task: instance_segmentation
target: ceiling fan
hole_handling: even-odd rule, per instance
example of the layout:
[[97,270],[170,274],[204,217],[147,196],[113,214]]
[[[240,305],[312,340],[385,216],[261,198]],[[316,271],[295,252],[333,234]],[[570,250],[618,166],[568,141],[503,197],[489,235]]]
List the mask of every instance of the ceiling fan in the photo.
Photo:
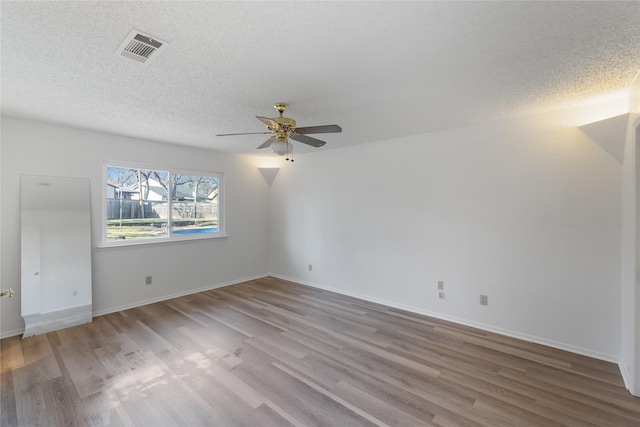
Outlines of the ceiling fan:
[[284,103],[277,103],[273,106],[279,113],[279,117],[271,118],[257,116],[255,117],[267,125],[267,132],[261,132],[238,133],[228,134],[218,134],[215,136],[249,135],[252,134],[271,134],[272,136],[262,144],[257,147],[257,149],[271,148],[273,152],[279,155],[287,155],[286,160],[294,161],[289,157],[292,152],[293,147],[289,140],[290,139],[315,147],[323,147],[327,142],[306,135],[308,134],[331,133],[338,133],[342,132],[342,128],[337,125],[328,125],[301,127],[296,127],[296,122],[294,119],[282,116],[289,104]]

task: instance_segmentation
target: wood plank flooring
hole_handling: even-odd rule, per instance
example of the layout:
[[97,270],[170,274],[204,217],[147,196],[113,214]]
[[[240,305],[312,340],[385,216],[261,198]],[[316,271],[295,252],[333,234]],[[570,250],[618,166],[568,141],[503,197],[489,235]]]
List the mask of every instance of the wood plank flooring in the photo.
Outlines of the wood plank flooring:
[[272,278],[265,278],[98,317],[91,323],[30,338],[11,337],[0,341],[1,377],[1,426],[461,426],[604,426],[609,427],[640,426],[640,400],[625,391],[617,365]]

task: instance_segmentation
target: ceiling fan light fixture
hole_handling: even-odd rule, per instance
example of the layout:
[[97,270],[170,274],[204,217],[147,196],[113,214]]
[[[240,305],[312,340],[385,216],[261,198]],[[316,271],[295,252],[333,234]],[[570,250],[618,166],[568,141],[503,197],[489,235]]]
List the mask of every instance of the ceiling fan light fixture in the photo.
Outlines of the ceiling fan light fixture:
[[272,150],[272,152],[278,155],[283,156],[287,154],[291,151],[292,144],[286,141],[283,141],[277,140],[273,142],[272,142],[270,146]]

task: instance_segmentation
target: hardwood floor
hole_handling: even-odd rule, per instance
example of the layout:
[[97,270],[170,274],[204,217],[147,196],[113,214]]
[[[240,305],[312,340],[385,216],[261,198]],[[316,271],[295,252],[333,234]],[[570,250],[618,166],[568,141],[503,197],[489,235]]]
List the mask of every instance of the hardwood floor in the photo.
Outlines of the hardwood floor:
[[1,426],[290,426],[581,426],[640,426],[640,400],[625,391],[617,365],[272,278],[265,278],[94,318],[95,322],[30,338],[11,337],[1,341]]

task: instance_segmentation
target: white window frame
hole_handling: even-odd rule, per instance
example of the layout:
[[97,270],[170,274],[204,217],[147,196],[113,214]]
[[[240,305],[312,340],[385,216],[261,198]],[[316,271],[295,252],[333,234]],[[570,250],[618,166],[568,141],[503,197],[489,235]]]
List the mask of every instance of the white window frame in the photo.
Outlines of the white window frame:
[[[134,163],[114,161],[105,161],[102,166],[102,188],[101,243],[98,247],[116,247],[166,243],[171,242],[180,242],[196,240],[226,238],[225,223],[225,181],[223,172],[206,171],[177,168],[139,163]],[[107,212],[108,208],[107,197],[107,181],[108,179],[107,168],[112,167],[120,168],[165,171],[169,174],[168,181],[171,186],[172,182],[171,175],[176,174],[195,176],[199,176],[214,177],[218,179],[218,232],[186,234],[172,234],[172,222],[171,215],[168,215],[167,222],[167,237],[161,237],[125,240],[107,240]],[[168,212],[171,212],[173,200],[169,195],[167,198],[167,206]]]

